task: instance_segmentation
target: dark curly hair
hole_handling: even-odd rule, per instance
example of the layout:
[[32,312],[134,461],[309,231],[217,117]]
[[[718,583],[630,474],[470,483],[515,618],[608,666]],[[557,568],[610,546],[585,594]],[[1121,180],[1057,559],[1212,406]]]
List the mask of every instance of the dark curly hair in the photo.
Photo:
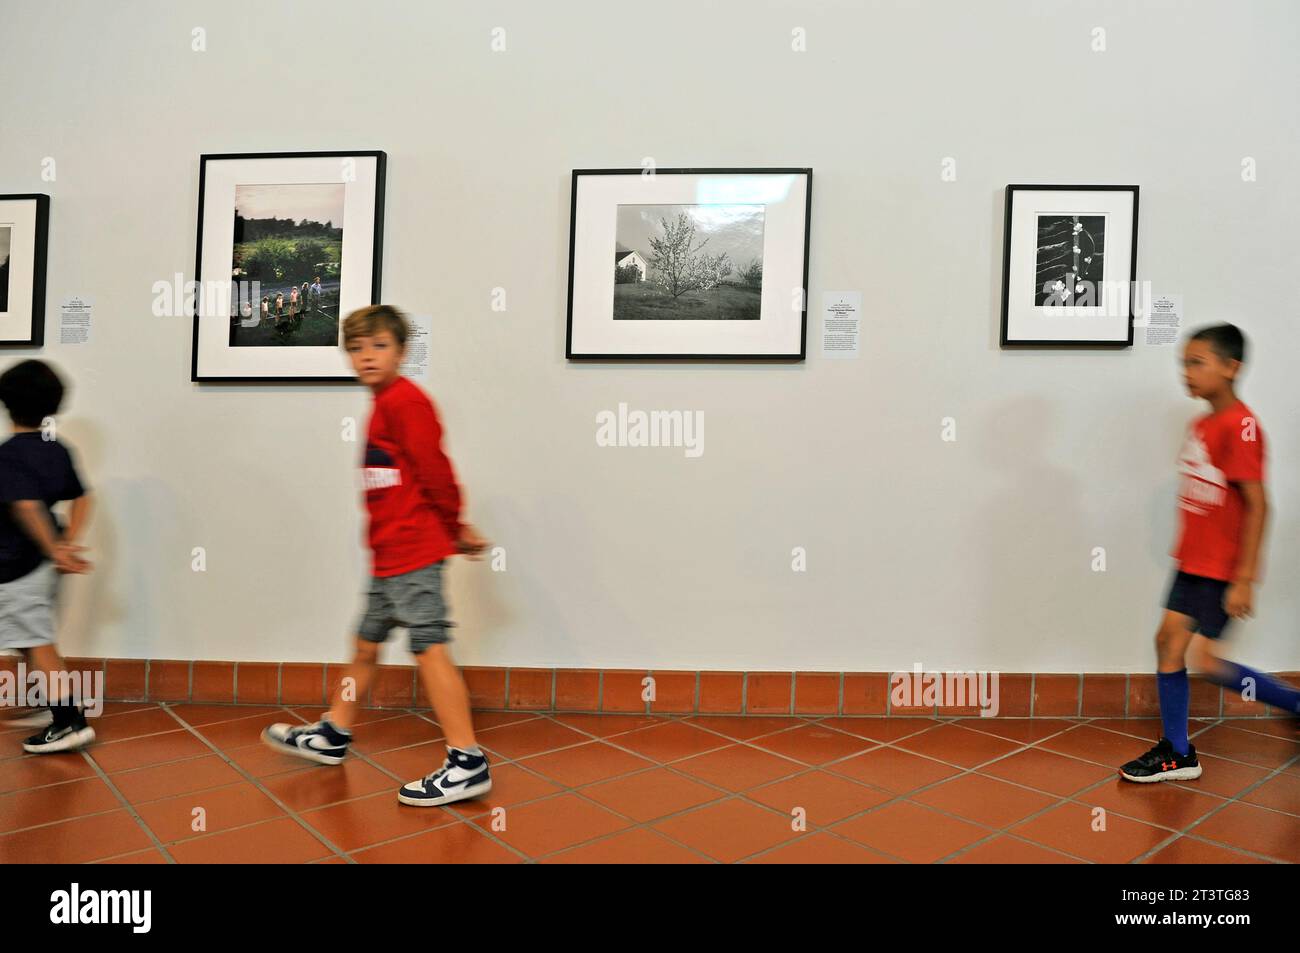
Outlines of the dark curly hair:
[[57,373],[47,364],[38,360],[30,359],[19,362],[0,375],[0,399],[15,424],[26,427],[40,427],[45,418],[55,415],[61,406],[65,393],[65,386]]

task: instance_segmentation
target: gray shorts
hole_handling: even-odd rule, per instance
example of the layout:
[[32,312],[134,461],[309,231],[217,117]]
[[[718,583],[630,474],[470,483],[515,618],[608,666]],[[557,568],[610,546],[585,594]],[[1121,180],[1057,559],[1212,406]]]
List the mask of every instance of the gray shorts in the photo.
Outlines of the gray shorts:
[[60,579],[53,562],[45,561],[37,569],[18,579],[0,584],[0,650],[29,648],[53,644],[55,633],[55,602]]
[[448,608],[442,592],[443,561],[398,576],[371,577],[365,611],[357,629],[361,638],[367,641],[381,643],[387,640],[393,627],[400,626],[408,628],[411,652],[419,656],[429,645],[450,642],[448,629],[455,624],[448,619]]

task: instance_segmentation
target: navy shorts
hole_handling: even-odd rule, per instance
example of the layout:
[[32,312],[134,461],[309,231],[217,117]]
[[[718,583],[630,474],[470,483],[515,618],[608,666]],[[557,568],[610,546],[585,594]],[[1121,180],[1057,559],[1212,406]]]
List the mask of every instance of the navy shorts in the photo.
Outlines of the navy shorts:
[[1218,639],[1231,620],[1224,606],[1224,597],[1230,584],[1226,581],[1176,571],[1165,602],[1166,609],[1191,617],[1194,621],[1193,631],[1210,639]]
[[448,618],[448,608],[442,590],[442,576],[443,562],[439,562],[399,575],[371,578],[365,610],[357,630],[361,638],[370,642],[381,643],[387,640],[393,627],[402,626],[408,628],[411,652],[419,656],[430,644],[440,644],[450,641],[448,629],[455,625]]

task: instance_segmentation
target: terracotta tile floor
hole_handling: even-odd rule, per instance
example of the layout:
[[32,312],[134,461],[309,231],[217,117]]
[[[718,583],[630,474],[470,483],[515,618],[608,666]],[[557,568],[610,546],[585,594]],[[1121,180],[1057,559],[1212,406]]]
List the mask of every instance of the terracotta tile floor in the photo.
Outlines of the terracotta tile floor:
[[258,741],[261,729],[273,720],[313,721],[319,710],[253,706],[117,703],[93,722],[100,740],[84,753],[41,757],[24,755],[19,742],[30,730],[0,730],[0,862],[557,863],[902,863],[1288,863],[1300,861],[1300,747],[1283,721],[1198,719],[1192,731],[1207,771],[1198,782],[1139,786],[1117,780],[1116,765],[1143,752],[1159,731],[1158,719],[1007,719],[694,717],[478,712],[478,735],[494,766],[494,788],[487,799],[438,810],[398,805],[394,789],[442,763],[441,733],[426,711],[365,711],[350,758],[340,767],[314,766],[269,750]]

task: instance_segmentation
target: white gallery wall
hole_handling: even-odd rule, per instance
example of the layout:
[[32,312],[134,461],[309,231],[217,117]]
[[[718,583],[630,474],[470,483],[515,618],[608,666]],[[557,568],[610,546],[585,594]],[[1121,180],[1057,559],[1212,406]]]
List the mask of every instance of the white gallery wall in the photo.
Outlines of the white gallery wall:
[[[1275,670],[1300,668],[1300,390],[1295,285],[1300,7],[1290,2],[659,2],[650,8],[594,3],[101,2],[0,0],[0,192],[51,194],[46,347],[0,352],[0,367],[31,354],[53,361],[75,385],[61,425],[97,495],[91,575],[66,580],[61,636],[68,655],[302,661],[344,658],[366,570],[355,444],[341,440],[343,419],[365,415],[368,394],[354,385],[201,386],[190,383],[191,321],[152,314],[155,281],[193,278],[200,153],[384,149],[388,155],[383,300],[435,319],[429,381],[475,524],[507,554],[505,572],[462,560],[449,574],[460,662],[480,665],[875,671],[909,667],[1075,672],[1148,671],[1175,526],[1175,460],[1185,422],[1200,409],[1181,392],[1177,349],[1144,344],[1120,351],[1005,351],[998,348],[1004,185],[1014,183],[1139,184],[1138,276],[1157,292],[1183,295],[1187,323],[1240,322],[1255,347],[1242,391],[1270,438],[1272,519],[1257,619],[1237,628],[1240,655]],[[564,351],[571,169],[639,166],[649,157],[659,166],[809,166],[813,171],[807,361],[799,364],[568,364]],[[704,413],[704,450],[598,447],[596,415],[619,406]],[[863,350],[857,361],[820,358],[821,296],[826,290],[863,292]],[[75,295],[94,302],[90,343],[60,345],[58,304]],[[807,549],[807,572],[791,571],[793,548]],[[404,641],[393,640],[384,660],[406,661]],[[955,418],[957,440],[942,441],[942,418]],[[1106,572],[1093,572],[1093,548],[1105,547]],[[192,571],[194,548],[206,551],[206,572]]]

